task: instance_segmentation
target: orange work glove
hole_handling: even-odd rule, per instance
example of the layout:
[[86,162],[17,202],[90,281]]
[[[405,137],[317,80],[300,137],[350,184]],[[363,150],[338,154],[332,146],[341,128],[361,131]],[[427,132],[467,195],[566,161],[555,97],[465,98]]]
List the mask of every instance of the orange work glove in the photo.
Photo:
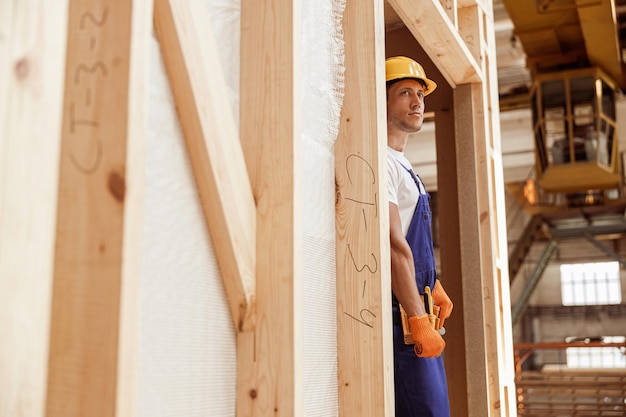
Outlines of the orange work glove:
[[427,314],[420,316],[413,316],[408,318],[409,324],[415,343],[414,349],[415,353],[418,357],[429,357],[431,358],[439,356],[442,352],[445,346],[445,342],[439,333],[432,327]]
[[453,309],[453,304],[443,288],[439,280],[437,279],[434,286],[432,293],[433,300],[434,304],[440,307],[439,318],[440,318],[438,330],[442,327],[446,318],[450,317],[451,313]]

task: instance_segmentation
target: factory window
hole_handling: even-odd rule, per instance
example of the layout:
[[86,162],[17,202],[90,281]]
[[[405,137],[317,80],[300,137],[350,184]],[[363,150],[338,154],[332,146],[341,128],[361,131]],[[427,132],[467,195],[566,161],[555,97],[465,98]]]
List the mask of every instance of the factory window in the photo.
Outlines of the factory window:
[[[626,356],[623,348],[613,347],[571,347],[566,349],[567,364],[568,368],[626,368]],[[602,343],[624,343],[626,338],[623,336],[607,336],[602,338]]]
[[621,304],[621,291],[619,266],[618,262],[604,262],[602,263],[566,264],[561,265],[561,279],[562,301],[563,305],[569,306],[574,305],[596,305]]

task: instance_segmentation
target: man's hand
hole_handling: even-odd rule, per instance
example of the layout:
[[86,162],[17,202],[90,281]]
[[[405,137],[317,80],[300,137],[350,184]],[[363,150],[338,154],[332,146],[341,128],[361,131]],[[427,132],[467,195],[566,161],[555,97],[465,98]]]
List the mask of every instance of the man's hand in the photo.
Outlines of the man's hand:
[[440,307],[440,311],[439,316],[440,319],[438,329],[442,328],[444,324],[444,320],[450,316],[453,309],[453,304],[443,288],[439,280],[437,279],[432,293],[434,304]]
[[442,352],[445,346],[445,342],[440,335],[432,326],[427,315],[420,316],[413,316],[408,319],[415,344],[414,348],[415,354],[419,357],[429,357],[431,358],[439,356]]

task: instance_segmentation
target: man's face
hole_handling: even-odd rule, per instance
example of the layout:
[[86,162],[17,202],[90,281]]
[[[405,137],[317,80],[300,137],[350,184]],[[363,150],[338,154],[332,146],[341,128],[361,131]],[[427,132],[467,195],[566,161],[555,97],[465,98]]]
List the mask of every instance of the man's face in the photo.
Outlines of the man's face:
[[388,130],[396,130],[411,133],[416,132],[420,130],[423,122],[424,104],[424,88],[419,81],[412,79],[406,79],[394,83],[389,89],[387,93],[387,118]]

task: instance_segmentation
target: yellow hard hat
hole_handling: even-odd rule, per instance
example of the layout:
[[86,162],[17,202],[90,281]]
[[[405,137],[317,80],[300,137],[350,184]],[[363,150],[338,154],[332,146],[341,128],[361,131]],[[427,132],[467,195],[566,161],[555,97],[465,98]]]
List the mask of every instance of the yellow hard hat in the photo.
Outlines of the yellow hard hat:
[[397,79],[410,78],[417,79],[423,81],[426,85],[426,89],[424,93],[424,97],[428,95],[436,89],[437,85],[435,82],[427,78],[423,67],[418,63],[412,59],[404,56],[398,56],[394,57],[391,57],[386,60],[386,81],[399,80]]

